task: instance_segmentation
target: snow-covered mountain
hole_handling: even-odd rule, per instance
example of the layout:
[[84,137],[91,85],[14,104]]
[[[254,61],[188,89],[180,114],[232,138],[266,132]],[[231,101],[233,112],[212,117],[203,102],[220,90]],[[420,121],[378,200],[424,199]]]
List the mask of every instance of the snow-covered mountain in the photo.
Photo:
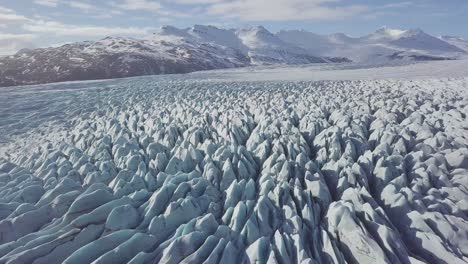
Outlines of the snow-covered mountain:
[[400,59],[409,60],[434,60],[455,59],[466,53],[466,51],[442,39],[430,35],[419,29],[406,30],[392,29],[384,27],[369,35],[356,38],[350,37],[344,34],[320,35],[305,31],[293,30],[281,31],[276,35],[284,41],[290,44],[299,46],[307,50],[313,54],[319,54],[323,56],[332,56],[349,58],[350,60],[362,62],[377,61],[384,62],[390,60]]
[[262,26],[248,27],[237,29],[222,29],[212,26],[196,25],[190,28],[181,29],[171,26],[165,26],[150,36],[140,39],[117,37],[109,37],[93,42],[88,41],[68,44],[62,46],[30,50],[21,50],[17,54],[0,58],[0,86],[5,86],[63,81],[114,78],[158,74],[184,73],[202,70],[230,68],[258,65],[287,64],[299,64],[354,61],[359,62],[385,62],[395,60],[438,60],[453,59],[467,53],[466,46],[458,47],[453,39],[436,38],[420,30],[399,30],[384,28],[364,37],[354,38],[340,33],[325,36],[298,30],[281,31],[275,34],[270,32]]
[[68,44],[54,48],[39,49],[21,52],[0,60],[0,86],[75,80],[102,79],[155,74],[185,73],[200,70],[214,69],[245,66],[250,64],[249,58],[237,50],[224,46],[217,45],[213,43],[199,43],[182,38],[159,36],[155,38],[139,40],[130,38],[110,37],[94,42],[85,42]]
[[321,63],[333,61],[344,61],[343,59],[325,58],[311,55],[307,50],[299,48],[283,41],[262,27],[255,27],[239,29],[221,29],[211,26],[196,25],[190,28],[181,29],[170,26],[165,26],[151,36],[141,39],[114,37],[108,37],[95,42],[84,42],[68,44],[58,47],[21,51],[14,55],[0,59],[0,86],[40,83],[75,80],[99,79],[158,74],[184,73],[202,70],[227,68],[271,64],[294,64]]

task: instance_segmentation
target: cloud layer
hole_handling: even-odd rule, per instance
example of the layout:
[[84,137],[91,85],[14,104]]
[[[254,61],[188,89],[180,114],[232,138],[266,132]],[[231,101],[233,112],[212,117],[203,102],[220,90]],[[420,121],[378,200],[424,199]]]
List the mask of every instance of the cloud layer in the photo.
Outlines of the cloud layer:
[[129,34],[142,35],[149,34],[150,30],[155,28],[124,27],[114,27],[94,26],[84,25],[86,26],[69,25],[54,21],[44,21],[40,20],[33,23],[27,24],[22,27],[27,31],[37,33],[45,33],[53,35],[66,36],[95,36],[118,35],[125,35]]
[[0,56],[11,54],[17,51],[22,48],[27,47],[33,47],[33,40],[37,37],[33,34],[1,34],[0,32]]
[[336,20],[354,16],[370,9],[363,5],[330,5],[336,4],[340,1],[334,0],[253,0],[236,0],[234,1],[225,1],[213,3],[207,8],[208,14],[216,16],[225,16],[248,21],[275,21],[298,20]]

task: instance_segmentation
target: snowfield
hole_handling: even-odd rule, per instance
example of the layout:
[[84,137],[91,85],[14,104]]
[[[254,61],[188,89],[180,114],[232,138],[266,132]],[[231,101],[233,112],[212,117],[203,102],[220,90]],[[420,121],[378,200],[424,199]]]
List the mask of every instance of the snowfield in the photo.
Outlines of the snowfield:
[[341,68],[287,67],[205,72],[185,75],[142,77],[117,80],[65,83],[0,89],[0,263],[351,263],[468,263],[468,69],[459,61],[376,68]]
[[461,60],[438,61],[417,63],[405,62],[381,63],[355,63],[303,65],[285,65],[281,67],[275,66],[261,66],[222,70],[217,70],[194,72],[187,75],[197,79],[202,79],[240,81],[283,81],[287,80],[292,81],[309,81],[313,80],[317,81],[328,80],[372,80],[393,79],[404,80],[446,78],[463,78],[468,76],[468,58]]

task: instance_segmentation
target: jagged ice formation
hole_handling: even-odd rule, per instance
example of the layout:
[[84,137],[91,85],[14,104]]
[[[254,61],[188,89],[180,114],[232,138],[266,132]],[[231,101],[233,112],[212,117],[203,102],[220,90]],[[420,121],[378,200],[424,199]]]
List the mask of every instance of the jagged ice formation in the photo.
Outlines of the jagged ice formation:
[[158,82],[130,79],[101,90],[87,89],[66,91],[65,104],[49,103],[61,114],[30,117],[43,122],[20,138],[8,137],[7,153],[0,162],[0,263],[333,263],[468,263],[468,98],[467,93],[468,79],[408,81],[260,82],[197,82],[166,80]]

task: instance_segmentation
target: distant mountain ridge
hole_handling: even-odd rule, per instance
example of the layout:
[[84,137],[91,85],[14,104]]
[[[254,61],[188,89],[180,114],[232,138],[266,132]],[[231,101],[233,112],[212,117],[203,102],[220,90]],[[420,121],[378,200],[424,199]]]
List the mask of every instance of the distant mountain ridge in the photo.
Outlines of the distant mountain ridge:
[[[313,54],[319,54],[323,56],[331,56],[344,57],[356,62],[383,62],[396,59],[413,60],[436,60],[455,59],[466,54],[468,51],[442,39],[432,36],[419,29],[405,30],[392,29],[384,27],[371,34],[361,37],[353,38],[341,33],[329,35],[320,35],[305,31],[291,30],[278,32],[277,36],[281,39],[289,43],[306,49]],[[311,45],[311,43],[316,43],[316,45]]]
[[171,26],[165,26],[155,33],[142,39],[123,37],[107,37],[98,41],[89,41],[73,43],[55,47],[30,50],[24,49],[13,55],[0,58],[0,86],[5,86],[79,80],[117,78],[143,75],[185,73],[202,70],[231,68],[260,65],[322,63],[333,62],[382,62],[394,60],[437,60],[456,59],[468,53],[468,42],[454,37],[434,37],[420,30],[402,30],[382,28],[364,37],[354,38],[341,33],[329,35],[320,35],[302,30],[289,30],[272,33],[261,26],[248,27],[237,29],[222,29],[212,26],[196,25],[189,28],[182,29]]
[[446,42],[463,50],[467,52],[468,52],[468,41],[460,37],[456,36],[441,36],[440,39]]

